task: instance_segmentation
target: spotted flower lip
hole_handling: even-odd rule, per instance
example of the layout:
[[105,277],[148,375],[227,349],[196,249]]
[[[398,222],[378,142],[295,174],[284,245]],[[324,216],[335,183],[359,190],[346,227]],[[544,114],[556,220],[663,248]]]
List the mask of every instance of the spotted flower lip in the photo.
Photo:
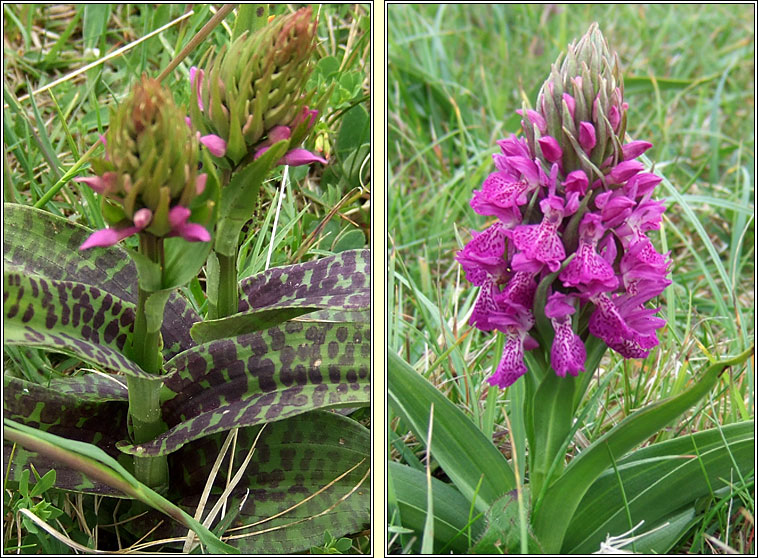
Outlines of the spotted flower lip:
[[570,316],[576,312],[571,297],[559,292],[555,292],[547,298],[544,310],[546,317],[550,319],[555,333],[551,349],[551,365],[558,376],[564,377],[567,373],[576,377],[580,371],[584,371],[584,366],[586,358],[586,350],[583,342],[579,336],[574,333]]
[[[481,289],[471,312],[470,324],[483,331],[498,332],[506,337],[499,365],[486,381],[504,389],[528,372],[524,359],[525,351],[539,347],[558,376],[577,375],[585,370],[587,355],[585,343],[593,336],[625,358],[645,358],[658,343],[657,331],[666,324],[648,304],[671,284],[669,255],[657,253],[646,233],[659,228],[665,205],[651,196],[662,178],[647,170],[637,158],[653,146],[647,141],[625,141],[626,118],[629,107],[623,98],[623,83],[616,56],[610,54],[597,26],[593,24],[588,34],[572,47],[560,70],[554,69],[539,94],[536,110],[521,108],[523,138],[513,135],[496,143],[501,150],[493,155],[495,169],[473,193],[470,204],[475,213],[497,220],[481,233],[473,232],[471,240],[455,255],[469,282]],[[590,66],[600,75],[591,76]]]

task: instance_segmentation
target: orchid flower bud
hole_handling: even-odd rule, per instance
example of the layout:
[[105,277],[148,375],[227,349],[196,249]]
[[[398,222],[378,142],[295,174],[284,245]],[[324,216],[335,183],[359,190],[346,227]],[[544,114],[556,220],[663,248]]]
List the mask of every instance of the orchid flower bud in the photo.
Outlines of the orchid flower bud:
[[[133,88],[129,95],[111,115],[109,129],[102,140],[106,149],[106,158],[93,161],[93,169],[98,176],[76,179],[102,195],[103,216],[111,227],[94,233],[80,248],[111,245],[132,234],[143,232],[159,237],[181,234],[171,223],[170,212],[180,207],[189,212],[188,206],[204,189],[204,175],[198,175],[198,139],[186,125],[184,113],[174,103],[170,92],[153,79],[143,77]],[[198,240],[195,234],[189,240]]]
[[[233,43],[216,54],[207,53],[202,62],[202,69],[193,67],[190,71],[191,90],[194,102],[190,103],[191,122],[200,132],[202,137],[212,134],[224,140],[225,152],[219,155],[208,146],[212,154],[218,157],[225,155],[234,166],[252,154],[260,154],[262,148],[285,139],[290,139],[290,149],[295,149],[305,138],[314,123],[318,110],[308,107],[316,90],[306,91],[306,84],[314,66],[310,63],[316,44],[316,21],[312,20],[312,9],[308,6],[288,15],[280,16],[254,33],[242,35]],[[281,133],[285,127],[290,131],[286,136]],[[299,160],[305,160],[300,155],[292,154]],[[324,160],[314,156],[311,161]]]

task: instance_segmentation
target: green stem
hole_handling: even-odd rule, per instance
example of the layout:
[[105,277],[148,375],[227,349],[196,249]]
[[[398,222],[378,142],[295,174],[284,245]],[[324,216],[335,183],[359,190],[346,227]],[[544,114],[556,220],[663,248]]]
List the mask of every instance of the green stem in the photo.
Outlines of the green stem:
[[217,318],[222,318],[238,313],[239,295],[237,275],[236,255],[227,256],[216,252],[219,264],[218,302],[216,310]]
[[[212,274],[212,277],[208,277],[209,291],[209,297],[213,303],[209,305],[208,319],[220,319],[237,313],[239,302],[237,260],[237,250],[228,245],[220,249],[227,252],[231,250],[234,255],[227,255],[220,252],[217,244],[213,250],[211,257],[215,256],[215,265],[207,265],[206,272]],[[230,219],[219,221],[216,230],[216,235],[227,235],[238,239],[242,223],[233,223]],[[234,170],[227,169],[222,172],[221,182],[225,187],[230,183]],[[239,164],[235,170],[242,168]]]
[[[128,377],[127,382],[129,401],[129,413],[132,430],[132,437],[135,444],[148,442],[167,430],[161,416],[160,399],[160,389],[163,383],[155,379]],[[132,358],[144,371],[159,377],[162,372],[162,364],[160,324],[149,323],[147,314],[151,292],[144,290],[140,284],[138,292],[138,300],[132,344]],[[134,476],[144,484],[159,491],[168,488],[168,468],[166,456],[150,457],[134,456]],[[164,258],[163,239],[149,234],[140,234],[140,252],[154,262],[159,264],[162,272]]]
[[[132,427],[132,437],[135,444],[139,444],[150,441],[166,431],[166,426],[162,419],[160,405],[160,390],[163,382],[133,377],[128,377],[127,382],[129,401],[129,411]],[[147,486],[159,492],[165,491],[168,487],[168,466],[166,456],[144,457],[134,455],[134,475],[141,482]]]
[[147,318],[146,314],[147,300],[151,293],[139,287],[138,294],[138,303],[136,311],[135,322],[132,344],[132,359],[145,371],[153,374],[157,374],[161,373],[162,359],[159,349],[161,336],[159,331],[149,331],[147,325]]

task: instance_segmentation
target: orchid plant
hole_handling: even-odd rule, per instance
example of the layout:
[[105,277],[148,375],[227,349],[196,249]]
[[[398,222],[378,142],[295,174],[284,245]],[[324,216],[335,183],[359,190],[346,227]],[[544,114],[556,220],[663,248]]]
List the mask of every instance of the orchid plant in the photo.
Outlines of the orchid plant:
[[[498,336],[499,360],[488,377],[487,405],[497,405],[499,390],[508,389],[509,405],[505,412],[511,437],[512,458],[509,462],[471,421],[395,354],[389,354],[389,396],[392,409],[420,440],[452,481],[452,486],[398,463],[390,463],[390,513],[405,530],[401,542],[415,548],[411,536],[418,535],[424,551],[490,553],[585,553],[597,550],[606,537],[645,525],[636,549],[665,553],[694,515],[694,501],[715,488],[733,467],[746,476],[752,463],[752,423],[704,432],[631,451],[709,393],[726,367],[745,361],[753,352],[752,348],[732,358],[713,362],[687,391],[635,411],[567,462],[565,452],[585,419],[588,407],[578,410],[608,348],[624,359],[647,358],[659,343],[658,334],[666,323],[653,303],[671,283],[669,254],[660,253],[646,233],[660,228],[665,205],[653,196],[662,178],[638,158],[653,145],[626,137],[627,108],[618,57],[610,51],[596,23],[557,60],[538,94],[534,110],[525,104],[520,110],[522,133],[497,142],[501,151],[493,156],[495,169],[474,192],[469,206],[492,223],[483,232],[472,231],[472,238],[455,256],[469,282],[479,290],[468,322],[477,329]],[[658,480],[664,477],[673,484],[664,488]],[[682,482],[689,488],[686,498],[681,493]]]
[[[139,501],[131,510],[141,516],[124,527],[136,540],[158,524],[157,515],[168,514],[173,520],[153,534],[189,552],[199,544],[211,552],[282,553],[305,550],[322,542],[325,531],[340,536],[361,531],[369,521],[369,431],[350,414],[370,403],[369,251],[363,249],[345,250],[317,260],[271,268],[238,281],[239,235],[255,209],[259,187],[278,165],[326,164],[327,160],[298,147],[307,137],[328,95],[320,94],[318,109],[307,106],[319,91],[307,88],[316,40],[316,24],[310,7],[271,19],[260,14],[254,31],[245,32],[205,70],[191,69],[189,117],[159,81],[143,76],[111,115],[108,131],[101,137],[105,156],[92,160],[92,175],[76,179],[99,195],[105,228],[93,232],[60,216],[19,204],[4,205],[4,344],[66,353],[97,369],[37,382],[7,372],[4,377],[6,487],[29,477],[29,470],[43,474],[53,470],[55,489]],[[205,317],[184,293],[199,274],[206,279],[209,314]],[[241,7],[239,17],[252,15],[253,5]],[[137,245],[121,242],[136,235]]]

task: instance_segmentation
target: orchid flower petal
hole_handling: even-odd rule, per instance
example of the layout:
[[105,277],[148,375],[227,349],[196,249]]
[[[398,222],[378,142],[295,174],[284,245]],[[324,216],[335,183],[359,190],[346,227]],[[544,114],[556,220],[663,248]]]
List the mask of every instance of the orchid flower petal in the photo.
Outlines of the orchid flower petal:
[[309,164],[315,162],[319,162],[323,164],[328,164],[327,160],[305,149],[297,148],[286,153],[278,163],[279,164],[293,166],[299,166]]
[[94,232],[80,245],[79,250],[85,250],[94,247],[106,247],[113,246],[121,240],[138,232],[140,229],[135,226],[120,229],[108,228],[99,230]]
[[201,144],[205,146],[211,154],[217,157],[223,157],[226,151],[226,142],[221,137],[212,134],[201,136],[199,131],[198,134],[198,138]]

